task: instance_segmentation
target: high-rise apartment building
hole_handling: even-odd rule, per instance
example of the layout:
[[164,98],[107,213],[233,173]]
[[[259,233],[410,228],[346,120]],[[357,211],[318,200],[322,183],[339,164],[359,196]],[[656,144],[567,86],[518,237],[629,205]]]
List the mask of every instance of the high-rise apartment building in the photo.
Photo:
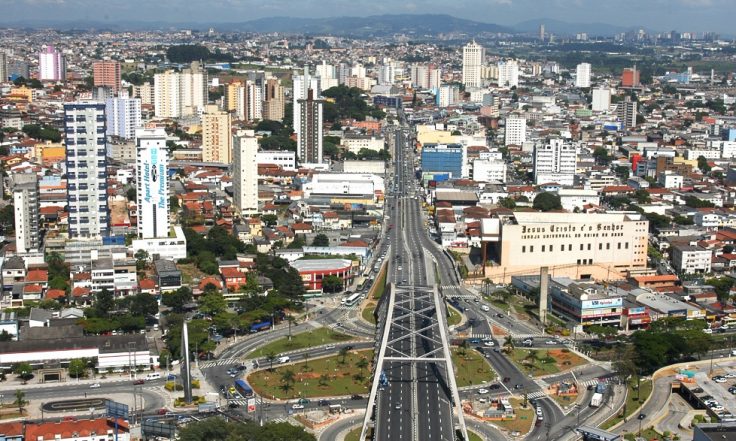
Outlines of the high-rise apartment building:
[[228,164],[232,162],[231,135],[231,117],[228,112],[219,110],[217,105],[207,105],[202,116],[202,160],[205,162],[214,162]]
[[8,66],[7,54],[4,52],[0,50],[0,83],[2,83],[7,81],[9,77]]
[[119,61],[109,60],[101,61],[93,63],[93,76],[94,86],[102,86],[111,88],[114,94],[118,94],[121,82],[121,70]]
[[411,66],[410,71],[410,78],[413,86],[419,89],[438,89],[440,86],[440,81],[441,73],[437,66],[433,64],[426,65],[422,64],[416,64]]
[[40,204],[39,199],[39,189],[38,176],[34,173],[17,173],[13,175],[13,202],[15,225],[16,251],[20,254],[38,251],[40,247],[39,208]]
[[448,107],[455,105],[460,99],[460,93],[459,86],[455,84],[442,84],[439,88],[436,98],[436,105],[441,108]]
[[591,81],[591,65],[588,63],[579,63],[576,68],[576,73],[575,86],[578,88],[589,88]]
[[166,133],[163,128],[149,129],[137,128],[135,132],[136,146],[136,181],[138,217],[137,230],[138,239],[148,239],[169,237],[169,203],[167,174],[168,170],[168,150],[166,146]]
[[462,74],[462,82],[466,88],[477,87],[482,87],[482,82],[481,71],[485,57],[485,49],[473,40],[463,47]]
[[154,87],[150,82],[146,82],[141,85],[132,85],[132,97],[140,99],[142,105],[155,105],[155,92]]
[[527,140],[527,129],[526,118],[523,118],[516,116],[506,118],[505,123],[504,135],[505,141],[505,145],[521,145]]
[[180,73],[171,70],[154,75],[154,96],[155,116],[165,118],[175,118],[199,114],[204,108],[208,101],[207,82],[207,73],[201,67],[198,62],[193,62],[190,68],[184,70]]
[[608,87],[603,87],[592,90],[592,111],[597,112],[601,112],[608,111],[611,105],[611,89]]
[[141,99],[137,98],[128,98],[124,92],[121,97],[108,98],[106,101],[106,111],[107,123],[106,134],[109,136],[115,136],[126,139],[132,139],[135,135],[135,129],[141,126],[142,122],[141,109]]
[[577,154],[576,145],[559,138],[552,138],[543,143],[539,143],[534,146],[534,181],[536,185],[551,183],[556,183],[565,186],[572,186],[574,183],[574,178],[577,165]]
[[282,121],[284,116],[285,102],[283,88],[277,78],[268,78],[264,88],[263,111],[263,119],[266,120]]
[[257,159],[258,149],[258,144],[257,139],[251,134],[240,133],[233,137],[233,201],[239,213],[246,215],[258,213],[258,163]]
[[635,65],[633,68],[624,68],[621,78],[621,86],[627,88],[638,87],[640,84],[640,74]]
[[294,71],[292,86],[293,110],[293,125],[295,132],[298,138],[302,126],[301,122],[302,118],[302,108],[298,105],[298,101],[307,98],[307,92],[310,88],[313,92],[315,97],[319,97],[321,93],[320,84],[320,79],[311,77],[308,66],[305,66],[301,75]]
[[631,128],[637,126],[637,102],[631,100],[629,96],[626,96],[624,101],[618,103],[616,108],[618,120],[622,123],[624,128]]
[[39,64],[38,79],[42,81],[64,81],[66,74],[66,64],[62,53],[55,50],[52,45],[48,45],[39,55]]
[[262,112],[263,100],[263,88],[259,79],[256,81],[248,81],[247,86],[245,91],[247,95],[246,99],[247,105],[247,113],[246,117],[248,121],[263,120]]
[[498,63],[498,83],[499,87],[518,87],[519,82],[518,77],[519,70],[518,68],[518,64],[516,60],[506,60]]
[[67,180],[67,201],[69,210],[68,229],[70,238],[97,238],[109,235],[109,212],[107,195],[105,105],[101,103],[90,103],[81,102],[64,104],[64,116]]
[[322,163],[323,149],[323,101],[316,98],[316,92],[312,89],[308,89],[306,98],[297,100],[297,107],[299,107],[300,119],[300,128],[297,134],[297,151],[301,162],[306,163]]

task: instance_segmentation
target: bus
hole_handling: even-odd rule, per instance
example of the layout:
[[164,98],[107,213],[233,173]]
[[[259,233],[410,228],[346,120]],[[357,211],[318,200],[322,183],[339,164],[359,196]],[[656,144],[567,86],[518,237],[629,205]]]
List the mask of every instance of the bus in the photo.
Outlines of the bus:
[[239,394],[245,398],[249,398],[254,396],[253,390],[244,380],[240,379],[235,381],[234,385],[236,390]]
[[342,299],[341,304],[345,306],[354,306],[361,299],[362,295],[362,293],[355,293],[347,297]]

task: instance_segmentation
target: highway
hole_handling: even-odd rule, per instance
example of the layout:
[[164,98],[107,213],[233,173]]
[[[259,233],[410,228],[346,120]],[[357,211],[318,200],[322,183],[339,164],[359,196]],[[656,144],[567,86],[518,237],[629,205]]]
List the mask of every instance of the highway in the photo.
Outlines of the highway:
[[[441,354],[441,339],[437,333],[435,317],[437,313],[432,298],[432,286],[428,286],[427,280],[435,277],[427,272],[435,270],[426,266],[422,244],[426,234],[418,203],[412,194],[414,165],[410,155],[411,139],[407,129],[401,129],[396,132],[396,144],[394,168],[393,195],[386,204],[393,223],[389,233],[392,246],[390,273],[387,281],[396,285],[394,316],[389,331],[389,344],[386,350],[386,357],[420,357],[430,354]],[[455,440],[452,401],[446,373],[441,365],[431,362],[387,361],[384,368],[387,384],[379,390],[377,398],[374,440]]]

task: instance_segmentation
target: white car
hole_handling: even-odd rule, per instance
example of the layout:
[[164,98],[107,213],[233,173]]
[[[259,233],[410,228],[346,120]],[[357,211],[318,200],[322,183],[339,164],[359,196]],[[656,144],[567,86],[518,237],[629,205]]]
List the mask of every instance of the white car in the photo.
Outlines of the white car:
[[544,343],[547,345],[553,345],[557,344],[557,342],[553,340],[548,340]]
[[736,378],[736,372],[729,372],[724,375],[725,378]]
[[717,383],[724,383],[728,380],[724,377],[713,377],[712,380]]
[[493,347],[495,345],[493,341],[491,340],[486,340],[483,342],[484,346],[491,347]]
[[483,388],[479,389],[477,391],[478,394],[487,394],[489,393],[489,389]]
[[304,405],[296,403],[298,404],[292,404],[292,409],[297,410],[304,409]]
[[101,386],[101,384],[99,383],[94,383],[90,385],[90,388],[100,388]]

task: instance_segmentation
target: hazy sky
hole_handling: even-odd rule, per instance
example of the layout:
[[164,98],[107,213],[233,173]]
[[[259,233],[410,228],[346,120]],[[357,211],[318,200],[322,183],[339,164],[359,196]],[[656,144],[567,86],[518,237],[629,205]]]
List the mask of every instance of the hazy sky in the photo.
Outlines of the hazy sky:
[[74,20],[79,19],[114,21],[121,20],[212,23],[246,21],[251,19],[274,16],[311,17],[368,15],[394,13],[444,13],[464,18],[509,25],[530,19],[545,18],[573,22],[599,22],[627,26],[639,25],[658,30],[698,31],[709,30],[725,33],[733,33],[733,19],[736,15],[736,0],[407,0],[402,2],[390,0],[0,0],[0,22],[34,19]]

